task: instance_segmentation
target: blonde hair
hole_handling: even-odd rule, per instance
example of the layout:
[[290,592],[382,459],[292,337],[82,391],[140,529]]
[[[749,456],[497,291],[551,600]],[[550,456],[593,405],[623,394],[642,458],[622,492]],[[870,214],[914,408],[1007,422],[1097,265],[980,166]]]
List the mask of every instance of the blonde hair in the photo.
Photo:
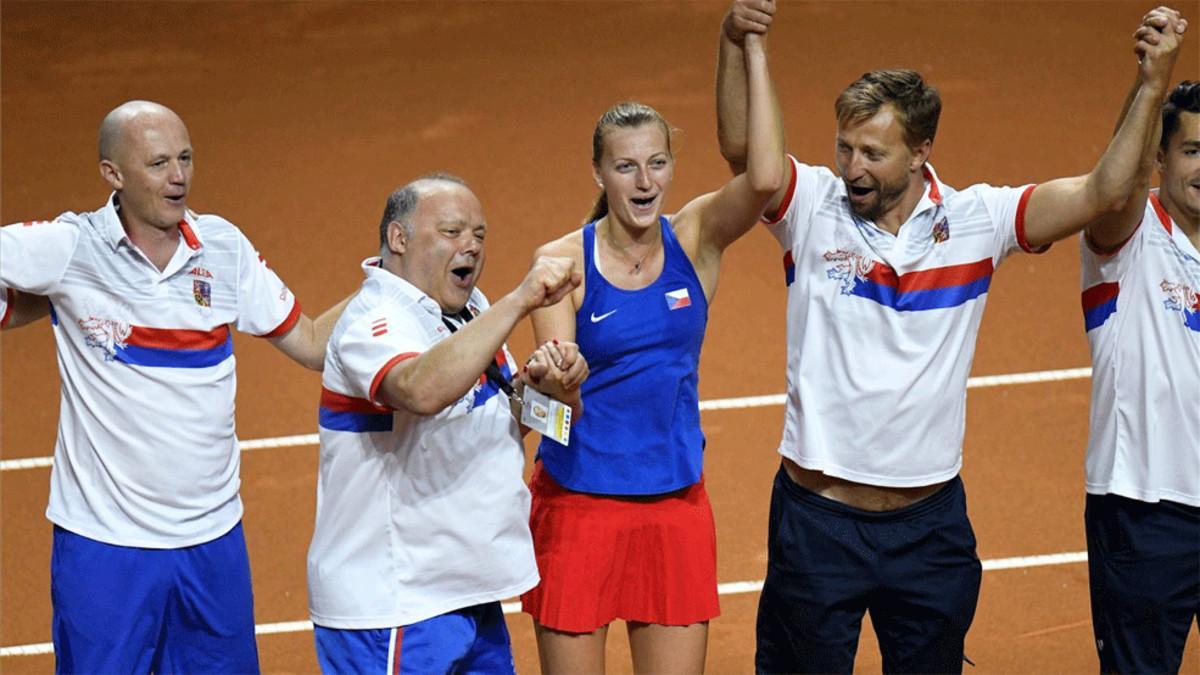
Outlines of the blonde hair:
[[[654,108],[641,103],[628,101],[616,104],[607,110],[598,120],[594,129],[592,143],[592,163],[598,167],[603,153],[604,140],[607,134],[614,129],[634,128],[647,124],[657,124],[661,129],[667,142],[668,153],[670,152],[671,144],[670,128],[667,122]],[[594,222],[608,214],[608,205],[605,192],[601,190],[584,223]]]
[[941,107],[941,99],[937,89],[925,83],[919,72],[907,69],[873,70],[864,74],[841,93],[835,103],[835,110],[839,124],[855,121],[862,121],[874,116],[884,105],[893,104],[903,129],[905,141],[911,146],[916,146],[926,140],[933,141],[936,134]]

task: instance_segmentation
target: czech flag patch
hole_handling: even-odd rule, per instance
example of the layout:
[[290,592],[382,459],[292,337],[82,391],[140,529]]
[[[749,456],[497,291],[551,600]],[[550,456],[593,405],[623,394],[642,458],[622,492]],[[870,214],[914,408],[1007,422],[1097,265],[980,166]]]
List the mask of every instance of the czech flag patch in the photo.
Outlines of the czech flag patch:
[[203,307],[211,307],[211,286],[208,282],[194,278],[193,283],[193,295],[196,305]]
[[690,306],[691,302],[687,288],[683,288],[665,293],[665,299],[668,305],[669,310],[676,310]]

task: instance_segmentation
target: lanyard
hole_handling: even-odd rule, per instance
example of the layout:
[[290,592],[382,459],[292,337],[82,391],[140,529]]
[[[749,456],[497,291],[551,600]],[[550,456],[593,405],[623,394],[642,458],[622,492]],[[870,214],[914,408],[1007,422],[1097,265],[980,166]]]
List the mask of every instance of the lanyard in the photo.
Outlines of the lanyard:
[[[488,366],[484,373],[487,379],[495,385],[509,397],[520,399],[516,397],[515,391],[510,382],[504,377],[499,365],[494,356],[492,360]],[[466,307],[453,316],[461,321],[465,324],[474,317]],[[453,335],[459,329],[444,314],[442,317],[443,322]]]

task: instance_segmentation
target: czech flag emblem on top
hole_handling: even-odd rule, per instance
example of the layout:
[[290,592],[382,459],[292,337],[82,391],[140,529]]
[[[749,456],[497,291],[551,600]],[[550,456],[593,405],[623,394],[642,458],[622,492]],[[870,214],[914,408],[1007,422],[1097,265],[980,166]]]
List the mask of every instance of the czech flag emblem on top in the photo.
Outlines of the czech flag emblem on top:
[[665,293],[665,299],[668,305],[669,310],[675,310],[690,306],[691,303],[687,287]]

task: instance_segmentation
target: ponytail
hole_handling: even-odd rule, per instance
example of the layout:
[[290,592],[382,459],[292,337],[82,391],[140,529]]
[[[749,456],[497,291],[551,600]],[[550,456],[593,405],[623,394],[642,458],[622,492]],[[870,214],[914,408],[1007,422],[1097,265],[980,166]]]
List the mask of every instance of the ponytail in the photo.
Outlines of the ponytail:
[[607,200],[607,196],[605,191],[601,190],[598,195],[588,215],[584,220],[583,224],[595,222],[607,215],[609,210]]

